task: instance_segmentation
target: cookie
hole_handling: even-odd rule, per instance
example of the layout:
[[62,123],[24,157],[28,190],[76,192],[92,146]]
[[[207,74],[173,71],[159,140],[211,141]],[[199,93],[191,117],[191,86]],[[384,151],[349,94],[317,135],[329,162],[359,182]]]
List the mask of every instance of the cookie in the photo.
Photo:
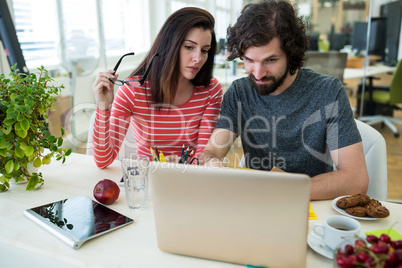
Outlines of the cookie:
[[346,208],[345,211],[349,214],[353,216],[360,217],[366,217],[367,215],[367,209],[364,207],[360,206],[356,206],[354,207]]
[[370,201],[365,205],[363,205],[367,208],[372,207],[382,207],[382,205],[379,201],[374,199],[370,199]]
[[370,202],[370,197],[365,194],[356,194],[346,197],[344,197],[338,200],[336,204],[338,207],[344,209],[357,206],[363,206]]
[[384,218],[389,216],[390,214],[389,210],[386,207],[382,206],[370,206],[365,210],[367,210],[367,214],[372,217],[379,218]]

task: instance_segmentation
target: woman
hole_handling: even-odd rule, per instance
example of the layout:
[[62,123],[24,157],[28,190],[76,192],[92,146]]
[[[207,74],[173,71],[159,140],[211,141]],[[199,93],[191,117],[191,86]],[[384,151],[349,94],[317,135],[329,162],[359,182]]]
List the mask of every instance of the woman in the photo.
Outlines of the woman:
[[[113,93],[113,82],[119,76],[112,70],[99,73],[92,87],[96,99],[97,107],[92,146],[95,161],[98,167],[104,168],[111,164],[117,155],[128,128],[130,121],[133,128],[134,136],[137,146],[137,154],[154,159],[150,151],[150,147],[157,147],[166,157],[171,156],[175,157],[180,156],[183,146],[190,151],[194,150],[196,157],[202,152],[215,126],[220,112],[222,97],[222,86],[212,75],[214,59],[217,44],[214,29],[214,17],[208,12],[199,8],[189,7],[178,10],[170,16],[162,27],[145,59],[123,83],[118,90],[115,97]],[[137,81],[146,76],[149,77],[140,85]]]

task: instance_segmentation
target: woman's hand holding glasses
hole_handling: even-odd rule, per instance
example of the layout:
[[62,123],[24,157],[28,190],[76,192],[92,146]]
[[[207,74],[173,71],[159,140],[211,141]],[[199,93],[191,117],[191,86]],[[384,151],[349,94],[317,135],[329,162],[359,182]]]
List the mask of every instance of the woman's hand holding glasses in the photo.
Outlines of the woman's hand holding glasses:
[[109,70],[104,72],[99,72],[93,84],[92,83],[92,88],[95,98],[97,106],[100,110],[106,111],[110,109],[112,105],[114,98],[114,85],[112,81],[109,80],[112,79],[118,79],[118,74],[114,75],[115,71],[113,70]]

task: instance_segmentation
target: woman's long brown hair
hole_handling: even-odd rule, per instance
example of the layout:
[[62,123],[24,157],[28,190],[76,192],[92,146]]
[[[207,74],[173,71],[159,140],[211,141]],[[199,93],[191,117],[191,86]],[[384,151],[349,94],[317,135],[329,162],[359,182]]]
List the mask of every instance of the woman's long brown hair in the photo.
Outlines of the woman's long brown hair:
[[212,77],[213,67],[217,44],[214,29],[215,20],[211,14],[205,10],[193,7],[188,7],[181,9],[170,15],[162,27],[155,40],[150,50],[138,68],[134,70],[130,76],[139,75],[143,74],[153,55],[157,53],[160,55],[155,57],[153,64],[149,72],[148,79],[151,84],[152,92],[152,102],[155,104],[172,104],[174,100],[177,89],[180,69],[180,62],[179,58],[181,46],[187,33],[194,27],[199,27],[205,30],[210,30],[212,36],[211,43],[211,47],[208,52],[208,59],[192,81],[195,86],[208,86]]

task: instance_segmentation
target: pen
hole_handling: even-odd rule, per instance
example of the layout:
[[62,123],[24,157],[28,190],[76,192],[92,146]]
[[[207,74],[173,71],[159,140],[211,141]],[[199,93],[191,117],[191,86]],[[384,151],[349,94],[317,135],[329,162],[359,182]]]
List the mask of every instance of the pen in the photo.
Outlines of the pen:
[[150,149],[151,152],[153,158],[154,156],[154,161],[158,161],[158,160],[153,149],[152,148],[151,146]]
[[185,152],[184,156],[186,156],[188,153],[189,147],[188,147]]
[[156,157],[157,157],[160,162],[161,160],[159,156],[159,152],[156,146],[155,147]]

